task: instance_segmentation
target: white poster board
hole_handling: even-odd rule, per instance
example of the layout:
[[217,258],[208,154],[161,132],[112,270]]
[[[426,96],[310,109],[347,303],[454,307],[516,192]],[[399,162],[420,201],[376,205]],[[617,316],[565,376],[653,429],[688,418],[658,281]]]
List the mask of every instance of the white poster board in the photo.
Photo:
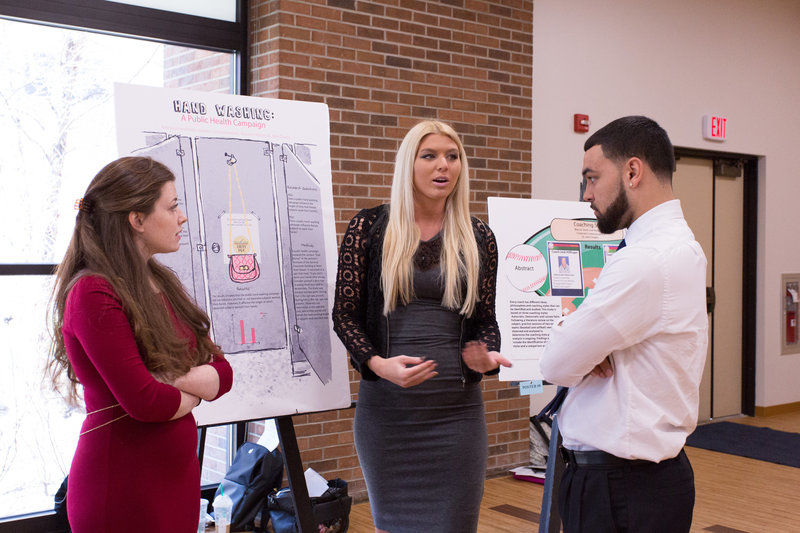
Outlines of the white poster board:
[[234,371],[233,390],[215,402],[204,402],[193,412],[200,426],[349,407],[350,397],[346,352],[332,329],[331,316],[337,261],[331,177],[328,108],[323,104],[117,84],[115,90],[117,140],[120,154],[147,155],[163,163],[175,174],[180,207],[188,217],[178,252],[157,257],[176,272],[193,298],[211,316],[213,340],[221,346]]
[[563,316],[575,310],[593,287],[607,258],[613,254],[623,236],[622,230],[610,235],[599,233],[594,215],[588,203],[578,202],[493,197],[488,199],[489,223],[496,237],[498,246],[498,267],[496,312],[502,340],[502,353],[512,361],[512,368],[501,367],[499,380],[508,381],[542,380],[538,359],[546,345],[552,325]]

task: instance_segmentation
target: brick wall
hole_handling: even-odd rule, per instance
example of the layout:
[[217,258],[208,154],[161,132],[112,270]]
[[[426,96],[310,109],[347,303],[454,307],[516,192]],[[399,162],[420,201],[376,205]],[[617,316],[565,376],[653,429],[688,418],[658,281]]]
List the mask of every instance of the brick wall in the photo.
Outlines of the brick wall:
[[[471,167],[472,213],[486,220],[488,196],[530,197],[531,177],[532,0],[493,2],[474,0],[413,1],[297,0],[250,0],[251,95],[326,103],[330,110],[334,208],[339,237],[356,211],[388,200],[395,153],[405,132],[422,119],[435,118],[451,123],[462,137]],[[313,468],[325,476],[348,479],[353,496],[364,498],[365,487],[353,444],[352,425],[353,409],[293,417],[304,466]],[[489,437],[489,475],[528,462],[528,398],[495,377],[483,381]],[[356,399],[358,377],[351,369],[351,391]],[[251,423],[251,435],[260,434],[260,427]]]
[[164,45],[164,87],[179,88],[213,92],[230,93],[232,88],[233,75],[233,55],[229,54],[172,45]]

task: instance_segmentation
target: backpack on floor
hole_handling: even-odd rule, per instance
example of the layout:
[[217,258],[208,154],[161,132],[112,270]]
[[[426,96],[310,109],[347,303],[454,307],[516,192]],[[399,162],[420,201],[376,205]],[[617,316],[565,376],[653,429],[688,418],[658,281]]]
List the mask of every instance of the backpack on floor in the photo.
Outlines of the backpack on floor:
[[246,442],[239,448],[233,461],[224,478],[221,482],[216,494],[219,495],[221,489],[233,502],[231,520],[231,531],[250,531],[254,529],[254,522],[257,515],[262,511],[261,530],[265,530],[269,515],[267,508],[267,499],[269,494],[280,487],[283,475],[283,460],[282,455],[278,449],[271,452],[266,448],[258,444]]

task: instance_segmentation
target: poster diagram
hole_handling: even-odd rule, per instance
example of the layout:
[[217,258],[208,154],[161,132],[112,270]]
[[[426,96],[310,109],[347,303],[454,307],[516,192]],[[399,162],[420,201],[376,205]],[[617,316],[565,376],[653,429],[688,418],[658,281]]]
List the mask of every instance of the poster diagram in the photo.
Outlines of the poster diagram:
[[[224,251],[231,281],[235,283],[248,283],[254,281],[260,277],[260,270],[257,257],[260,252],[260,241],[256,217],[248,214],[238,174],[237,160],[234,154],[226,154],[228,169],[228,204],[227,221],[222,216],[222,228],[223,236],[227,232],[228,237]],[[241,212],[234,214],[232,205],[233,183],[235,177],[236,187],[241,204]]]
[[234,389],[220,400],[204,405],[194,413],[200,424],[262,418],[350,406],[349,382],[344,349],[333,334],[330,313],[336,269],[336,250],[332,200],[327,109],[325,105],[122,85],[116,86],[120,152],[150,157],[166,165],[175,174],[179,205],[187,217],[178,252],[158,255],[157,259],[177,273],[187,291],[211,317],[211,335],[234,367]]
[[512,359],[514,365],[511,369],[501,368],[500,380],[518,380],[541,379],[538,363],[538,359],[549,338],[549,332],[555,322],[576,309],[593,288],[604,265],[617,249],[624,233],[604,234],[600,233],[587,203],[499,198],[489,198],[489,221],[498,241],[498,270],[497,315],[503,341],[503,353]]
[[327,297],[327,264],[324,250],[320,185],[295,152],[304,154],[302,148],[293,150],[286,144],[282,144],[279,158],[282,164],[278,173],[278,206],[284,206],[281,212],[289,218],[283,221],[283,242],[288,243],[287,250],[291,259],[289,263],[284,262],[284,273],[287,286],[291,321],[289,330],[291,344],[298,349],[292,351],[292,362],[295,374],[303,374],[302,366],[306,360],[321,379],[329,379],[331,372],[331,362],[329,357],[320,357],[316,354],[329,354],[331,347],[327,327],[330,306]]
[[[326,287],[327,271],[321,236],[322,216],[319,183],[294,154],[289,145],[250,140],[168,137],[155,145],[134,151],[135,155],[147,155],[161,161],[170,161],[170,168],[179,178],[176,187],[182,208],[196,216],[189,219],[203,221],[199,224],[186,223],[184,230],[188,237],[178,254],[159,255],[159,260],[174,269],[186,287],[191,287],[197,303],[207,303],[215,340],[226,354],[282,349],[290,346],[293,377],[314,374],[325,384],[331,380],[330,341],[326,329],[329,306]],[[196,154],[197,174],[184,175],[184,169],[194,168],[189,154]],[[208,282],[201,288],[203,277],[196,274],[205,271]],[[198,270],[195,255],[203,261]]]
[[198,179],[198,195],[206,249],[208,285],[210,300],[209,311],[215,340],[226,354],[285,348],[287,344],[283,285],[278,267],[280,251],[275,202],[271,144],[267,142],[236,139],[195,138]]

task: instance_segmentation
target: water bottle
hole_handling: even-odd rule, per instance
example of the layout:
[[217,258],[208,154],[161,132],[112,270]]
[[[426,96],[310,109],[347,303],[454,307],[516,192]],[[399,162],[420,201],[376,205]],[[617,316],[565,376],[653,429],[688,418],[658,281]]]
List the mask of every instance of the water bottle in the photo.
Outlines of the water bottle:
[[233,502],[228,496],[224,495],[221,485],[220,487],[220,493],[214,500],[213,504],[215,525],[216,525],[216,533],[230,533],[230,528]]
[[206,517],[208,505],[209,501],[205,499],[200,499],[199,521],[198,524],[198,533],[205,533],[206,525]]

